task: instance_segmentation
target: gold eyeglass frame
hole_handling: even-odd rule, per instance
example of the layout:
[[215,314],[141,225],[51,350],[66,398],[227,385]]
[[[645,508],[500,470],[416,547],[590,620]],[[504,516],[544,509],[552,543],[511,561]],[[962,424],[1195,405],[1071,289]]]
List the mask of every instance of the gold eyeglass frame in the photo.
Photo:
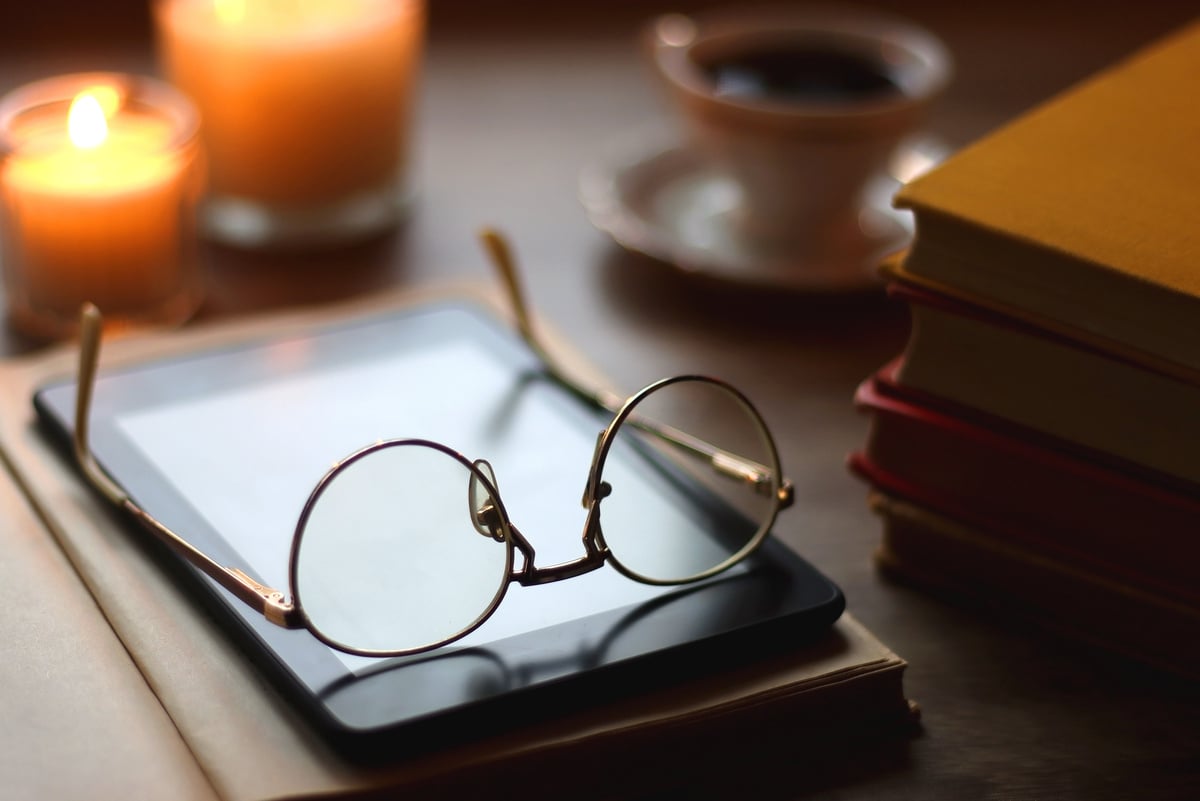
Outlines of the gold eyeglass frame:
[[[74,428],[74,454],[85,477],[107,500],[123,510],[172,550],[270,622],[286,629],[307,629],[318,641],[345,653],[374,657],[395,657],[427,652],[455,641],[475,630],[491,616],[513,582],[529,587],[572,578],[609,564],[632,580],[655,585],[692,584],[728,569],[762,546],[780,510],[791,506],[794,496],[793,485],[783,475],[777,448],[762,416],[742,392],[720,379],[695,375],[674,376],[654,382],[625,399],[580,385],[561,369],[535,333],[510,248],[500,233],[488,228],[481,233],[482,242],[502,280],[520,336],[541,362],[545,375],[584,402],[615,415],[599,435],[581,502],[587,512],[583,535],[584,556],[547,567],[535,566],[535,548],[509,519],[490,465],[484,460],[473,461],[439,442],[414,438],[386,440],[369,445],[337,461],[316,484],[302,510],[290,546],[288,575],[290,599],[284,592],[262,584],[240,568],[222,565],[139,506],[97,461],[90,446],[89,425],[102,336],[102,317],[96,306],[87,303],[81,312],[80,345]],[[382,449],[395,447],[430,447],[460,462],[470,473],[468,514],[476,531],[506,545],[506,574],[491,602],[473,622],[451,636],[422,646],[390,650],[358,648],[325,635],[305,612],[298,590],[298,558],[307,520],[326,486],[348,466]],[[755,493],[771,499],[770,509],[757,531],[742,548],[714,567],[679,581],[644,576],[626,567],[607,547],[600,524],[600,505],[612,488],[602,480],[603,467],[619,427],[627,423],[686,455],[703,459],[719,475],[750,485]],[[689,381],[710,383],[726,391],[741,405],[754,422],[771,458],[767,465],[740,457],[674,428],[631,415],[645,397],[666,386]],[[515,567],[517,551],[522,563]]]

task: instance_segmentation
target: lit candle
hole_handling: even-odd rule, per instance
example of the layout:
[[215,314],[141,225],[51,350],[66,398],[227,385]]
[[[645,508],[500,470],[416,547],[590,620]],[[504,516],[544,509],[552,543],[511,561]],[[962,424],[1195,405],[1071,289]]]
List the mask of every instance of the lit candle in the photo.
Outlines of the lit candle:
[[82,302],[93,301],[113,323],[178,323],[190,316],[200,300],[199,276],[193,248],[194,211],[201,187],[196,113],[187,101],[166,85],[145,79],[101,73],[60,77],[31,84],[6,96],[0,103],[0,234],[10,322],[17,328],[39,336],[64,336],[72,331]]
[[[210,222],[216,236],[253,245],[298,239],[337,238],[339,225],[361,223],[373,214],[375,223],[393,223],[403,205],[411,110],[424,25],[423,0],[156,0],[155,14],[160,56],[166,76],[197,103],[203,120],[202,132],[210,166]],[[240,210],[244,219],[222,224]]]

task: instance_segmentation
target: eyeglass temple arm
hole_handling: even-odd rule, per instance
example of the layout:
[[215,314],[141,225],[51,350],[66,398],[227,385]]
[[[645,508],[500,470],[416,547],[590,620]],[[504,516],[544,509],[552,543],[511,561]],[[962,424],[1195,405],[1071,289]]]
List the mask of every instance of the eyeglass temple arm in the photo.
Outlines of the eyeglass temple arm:
[[[480,234],[481,241],[502,279],[515,317],[518,330],[523,339],[543,363],[550,375],[571,392],[582,399],[615,414],[620,409],[623,399],[615,394],[588,389],[575,381],[561,368],[543,345],[534,330],[515,260],[506,239],[496,230],[486,227]],[[670,427],[644,420],[630,420],[633,425],[689,453],[706,458],[717,472],[728,477],[753,482],[757,491],[769,492],[771,470],[765,466],[735,455]],[[782,476],[777,497],[784,508],[793,504],[793,484]]]
[[270,622],[285,628],[304,628],[298,612],[281,592],[261,584],[239,569],[222,566],[137,505],[113,480],[95,459],[90,446],[90,413],[102,335],[102,319],[99,310],[93,304],[86,304],[81,312],[80,327],[81,342],[75,410],[74,443],[75,456],[87,480],[111,502],[124,509],[174,551],[214,580],[240,600],[265,616]]
[[515,318],[518,331],[527,345],[541,361],[549,374],[572,393],[585,401],[614,413],[621,406],[623,399],[612,393],[587,388],[574,380],[558,365],[557,361],[544,346],[534,330],[517,267],[508,242],[497,230],[486,228],[480,232],[480,238],[493,266],[500,275]]
[[[687,454],[706,460],[714,471],[725,477],[751,484],[755,492],[761,495],[769,495],[772,491],[772,469],[757,462],[731,453],[673,427],[632,416],[626,422],[639,430],[649,433]],[[781,477],[781,481],[776,493],[782,509],[791,506],[794,499],[794,488],[791,481]]]

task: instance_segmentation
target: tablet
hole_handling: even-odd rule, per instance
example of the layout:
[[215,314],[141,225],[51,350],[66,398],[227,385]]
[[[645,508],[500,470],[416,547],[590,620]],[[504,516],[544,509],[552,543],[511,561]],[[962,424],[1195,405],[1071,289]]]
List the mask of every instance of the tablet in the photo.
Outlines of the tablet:
[[[92,444],[98,461],[137,503],[221,564],[239,567],[261,582],[287,591],[288,552],[298,516],[316,482],[339,458],[381,439],[410,437],[434,440],[492,464],[509,515],[536,547],[540,565],[581,557],[586,510],[579,504],[598,435],[610,416],[587,406],[544,375],[539,362],[517,335],[483,308],[464,301],[420,306],[298,335],[100,373],[93,401]],[[672,678],[826,630],[843,610],[842,594],[834,584],[785,546],[771,538],[751,559],[703,583],[681,587],[643,585],[608,567],[565,581],[534,587],[512,586],[495,614],[464,639],[427,654],[386,660],[351,656],[324,646],[307,631],[275,628],[163,546],[163,568],[178,572],[283,695],[333,743],[361,756],[369,744],[480,728],[517,710],[524,716],[546,714]],[[75,393],[73,380],[41,387],[33,399],[44,430],[65,444],[70,441]],[[648,490],[642,506],[659,526],[695,516],[694,500]],[[130,536],[154,540],[131,524]]]

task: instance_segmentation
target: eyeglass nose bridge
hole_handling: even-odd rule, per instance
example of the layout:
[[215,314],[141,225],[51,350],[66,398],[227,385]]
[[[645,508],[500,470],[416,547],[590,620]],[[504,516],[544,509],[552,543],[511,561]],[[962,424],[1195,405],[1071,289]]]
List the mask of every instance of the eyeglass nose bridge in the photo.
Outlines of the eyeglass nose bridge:
[[[598,506],[590,506],[582,539],[584,555],[576,559],[544,567],[537,567],[535,550],[532,545],[510,521],[509,528],[514,546],[522,554],[523,562],[521,566],[513,570],[511,579],[523,586],[533,586],[552,583],[576,577],[599,569],[608,563],[610,554],[600,531]],[[612,489],[603,482],[595,495],[602,500]],[[585,496],[592,494],[585,489]]]
[[523,566],[513,571],[512,579],[524,586],[533,586],[552,583],[576,577],[596,570],[607,564],[609,557],[609,550],[599,542],[599,537],[594,533],[597,529],[596,514],[589,514],[589,522],[583,538],[585,554],[577,559],[544,567],[538,567],[535,563],[535,551],[526,538],[510,523],[509,528],[513,536],[513,542],[524,558]]
[[[478,459],[473,462],[468,491],[468,512],[473,527],[481,535],[502,543],[510,536],[512,545],[521,555],[522,565],[512,570],[509,580],[527,586],[546,584],[568,579],[599,569],[607,562],[607,549],[598,542],[596,513],[589,514],[583,539],[585,554],[577,559],[545,567],[536,566],[536,549],[510,520],[505,527],[504,515],[493,492],[498,493],[499,489],[494,469],[487,460]],[[598,494],[602,498],[612,489],[605,483]]]

